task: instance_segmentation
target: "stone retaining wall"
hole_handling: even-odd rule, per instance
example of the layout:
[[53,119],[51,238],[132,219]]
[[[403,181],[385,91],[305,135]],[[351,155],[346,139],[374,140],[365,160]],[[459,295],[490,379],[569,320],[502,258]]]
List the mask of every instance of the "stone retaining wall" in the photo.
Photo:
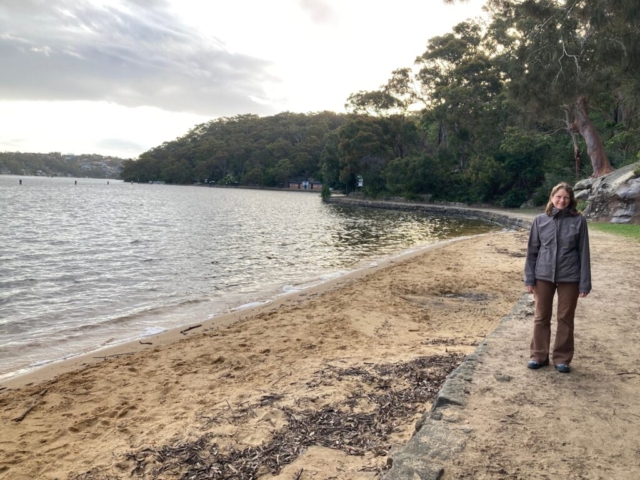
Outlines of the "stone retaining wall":
[[531,225],[530,221],[493,210],[487,210],[464,207],[450,206],[444,205],[405,203],[370,200],[357,200],[346,197],[331,197],[324,200],[329,203],[372,208],[407,211],[435,214],[470,219],[479,219],[511,229],[529,229]]

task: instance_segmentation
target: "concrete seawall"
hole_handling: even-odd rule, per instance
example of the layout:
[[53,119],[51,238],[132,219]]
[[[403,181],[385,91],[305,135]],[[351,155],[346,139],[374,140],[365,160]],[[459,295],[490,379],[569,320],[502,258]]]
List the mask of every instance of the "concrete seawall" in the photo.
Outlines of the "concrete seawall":
[[331,197],[324,200],[328,203],[360,207],[417,212],[450,216],[458,218],[479,219],[511,229],[529,229],[532,221],[535,215],[509,211],[503,211],[495,209],[474,208],[445,205],[410,203],[385,201],[352,199],[347,197]]

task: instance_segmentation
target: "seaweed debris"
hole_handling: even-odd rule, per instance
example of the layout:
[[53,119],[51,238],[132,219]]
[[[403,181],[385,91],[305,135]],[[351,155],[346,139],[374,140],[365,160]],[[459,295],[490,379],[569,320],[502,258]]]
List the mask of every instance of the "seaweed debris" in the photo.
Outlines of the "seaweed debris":
[[[315,410],[278,406],[277,402],[284,397],[279,394],[265,395],[252,405],[246,402],[233,408],[227,404],[232,414],[230,422],[239,422],[255,408],[267,405],[280,410],[285,414],[288,423],[273,432],[271,438],[263,444],[242,449],[228,448],[222,451],[209,432],[194,441],[182,441],[159,448],[148,447],[125,454],[125,458],[135,464],[131,474],[151,478],[178,478],[182,480],[253,480],[265,474],[278,474],[283,467],[291,463],[310,446],[322,446],[342,451],[350,455],[386,456],[391,446],[390,435],[411,420],[417,412],[424,410],[424,404],[435,397],[446,377],[460,362],[464,356],[458,352],[445,355],[422,356],[408,362],[358,366],[341,368],[330,365],[316,372],[313,376],[323,379],[322,386],[332,381],[358,380],[363,388],[355,388],[344,401]],[[372,471],[381,474],[389,468],[388,463],[382,461],[378,464],[362,467],[361,471]],[[356,411],[356,406],[364,402],[368,406],[367,411]],[[306,384],[311,388],[318,386],[314,379]],[[296,473],[297,478],[303,477],[301,470]]]

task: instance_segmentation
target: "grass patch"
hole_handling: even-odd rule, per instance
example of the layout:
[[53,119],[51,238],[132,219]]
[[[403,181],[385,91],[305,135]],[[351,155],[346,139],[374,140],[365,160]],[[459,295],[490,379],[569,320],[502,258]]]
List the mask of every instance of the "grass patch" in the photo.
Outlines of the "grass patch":
[[634,239],[640,242],[640,225],[626,224],[598,223],[594,222],[589,224],[589,228],[608,233],[610,233]]

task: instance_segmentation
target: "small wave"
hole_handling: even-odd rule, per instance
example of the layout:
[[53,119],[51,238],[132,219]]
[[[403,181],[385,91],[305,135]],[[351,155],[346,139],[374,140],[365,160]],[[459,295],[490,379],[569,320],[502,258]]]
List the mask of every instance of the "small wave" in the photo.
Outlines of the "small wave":
[[272,300],[265,300],[267,301],[257,302],[252,302],[245,304],[239,306],[231,309],[230,311],[235,311],[242,310],[259,306],[265,305],[272,302],[270,301]]
[[190,305],[195,305],[207,301],[207,299],[191,299],[175,304],[149,308],[140,310],[114,318],[110,318],[96,323],[88,324],[75,327],[66,330],[66,333],[88,331],[104,327],[104,326],[125,324],[135,320],[149,316],[165,313]]
[[345,271],[338,271],[327,274],[320,276],[320,280],[324,282],[332,280],[338,278],[347,274],[349,272]]
[[166,332],[167,330],[166,328],[158,327],[147,327],[149,328],[145,328],[141,334],[142,337],[146,337],[160,334]]
[[288,293],[302,290],[302,288],[291,285],[284,285],[286,286],[282,287],[282,292],[284,293]]
[[32,363],[28,366],[31,368],[35,368],[49,364],[54,362],[56,360],[47,359],[49,360],[43,360]]

